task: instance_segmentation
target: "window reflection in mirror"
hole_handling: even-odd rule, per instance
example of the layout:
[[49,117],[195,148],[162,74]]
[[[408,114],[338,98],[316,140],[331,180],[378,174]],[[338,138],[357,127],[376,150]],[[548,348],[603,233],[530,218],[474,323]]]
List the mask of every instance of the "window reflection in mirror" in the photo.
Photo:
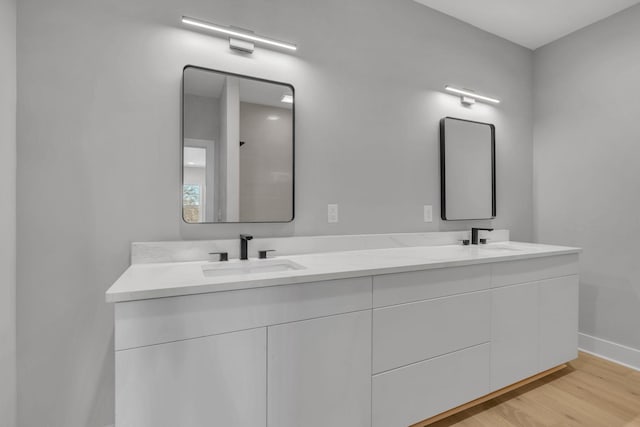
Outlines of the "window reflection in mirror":
[[183,217],[187,223],[233,222],[286,222],[293,220],[294,152],[294,91],[290,85],[194,67],[185,67],[183,81]]
[[204,199],[206,190],[206,155],[207,149],[191,145],[196,143],[196,141],[190,141],[188,146],[185,142],[184,152],[183,177],[183,216],[186,222],[193,223],[205,222],[205,214],[206,204]]

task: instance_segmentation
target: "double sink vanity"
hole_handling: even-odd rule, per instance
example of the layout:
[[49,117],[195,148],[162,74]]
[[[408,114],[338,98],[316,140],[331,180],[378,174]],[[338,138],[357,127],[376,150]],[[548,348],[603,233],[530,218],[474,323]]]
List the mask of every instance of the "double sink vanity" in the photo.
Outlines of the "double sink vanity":
[[[578,287],[578,248],[511,242],[506,231],[494,231],[489,244],[464,246],[457,242],[468,233],[449,232],[382,235],[253,239],[246,260],[241,260],[237,240],[132,244],[132,265],[106,293],[107,302],[115,303],[116,426],[318,427],[407,427],[428,419],[563,364],[577,357]],[[233,260],[219,262],[211,252],[227,252]],[[268,259],[251,258],[262,252]]]
[[[505,229],[480,236],[476,230],[455,232],[255,239],[247,234],[233,240],[133,243],[131,265],[106,293],[106,300],[115,306],[116,427],[393,427],[424,426],[447,413],[553,371],[577,356],[578,296],[578,248],[511,242]],[[290,222],[294,217],[295,90],[290,84],[192,66],[183,69],[182,212],[186,224]],[[490,220],[496,218],[496,129],[494,125],[445,116],[440,122],[441,220]],[[338,222],[338,205],[328,205],[328,223]],[[424,221],[431,222],[432,206],[424,206]]]

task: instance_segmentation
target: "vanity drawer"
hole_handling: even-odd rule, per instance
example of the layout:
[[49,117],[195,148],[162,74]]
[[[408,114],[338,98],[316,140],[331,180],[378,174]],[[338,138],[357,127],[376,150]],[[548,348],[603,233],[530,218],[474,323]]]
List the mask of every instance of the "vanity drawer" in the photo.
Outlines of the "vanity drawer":
[[356,311],[371,309],[371,277],[357,278],[213,293],[117,303],[115,307],[115,349],[120,350],[242,330]]
[[490,344],[487,343],[374,376],[372,393],[373,427],[406,427],[488,394],[490,387]]
[[491,283],[492,287],[497,287],[537,281],[559,277],[574,275],[578,274],[578,254],[569,254],[567,255],[553,256],[497,263],[492,265],[491,276]]
[[461,267],[446,268],[373,276],[373,307],[381,307],[441,297],[486,289],[490,289],[490,266],[485,264]]
[[491,337],[491,290],[377,309],[373,310],[373,373],[375,374],[490,341]]

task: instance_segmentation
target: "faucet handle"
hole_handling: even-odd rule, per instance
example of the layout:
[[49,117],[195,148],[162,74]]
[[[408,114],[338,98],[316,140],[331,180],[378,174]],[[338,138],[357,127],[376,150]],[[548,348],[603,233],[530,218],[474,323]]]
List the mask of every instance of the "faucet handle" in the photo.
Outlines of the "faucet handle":
[[210,252],[209,255],[219,255],[219,261],[228,261],[228,253],[226,252]]
[[267,257],[268,252],[275,252],[275,250],[271,250],[273,249],[269,250],[260,250],[259,253],[259,259],[266,259]]

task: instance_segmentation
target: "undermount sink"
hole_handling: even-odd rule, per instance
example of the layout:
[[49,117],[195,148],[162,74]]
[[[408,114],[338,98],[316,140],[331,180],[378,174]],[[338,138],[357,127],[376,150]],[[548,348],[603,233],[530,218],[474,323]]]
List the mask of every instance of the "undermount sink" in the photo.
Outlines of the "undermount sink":
[[213,277],[233,275],[244,275],[260,273],[280,272],[306,269],[302,266],[289,260],[283,260],[275,259],[273,260],[257,260],[241,261],[217,264],[209,264],[202,266],[204,276],[209,277]]
[[521,252],[522,252],[522,249],[510,245],[502,244],[504,245],[495,244],[494,245],[480,246],[478,247],[482,250],[499,251]]

